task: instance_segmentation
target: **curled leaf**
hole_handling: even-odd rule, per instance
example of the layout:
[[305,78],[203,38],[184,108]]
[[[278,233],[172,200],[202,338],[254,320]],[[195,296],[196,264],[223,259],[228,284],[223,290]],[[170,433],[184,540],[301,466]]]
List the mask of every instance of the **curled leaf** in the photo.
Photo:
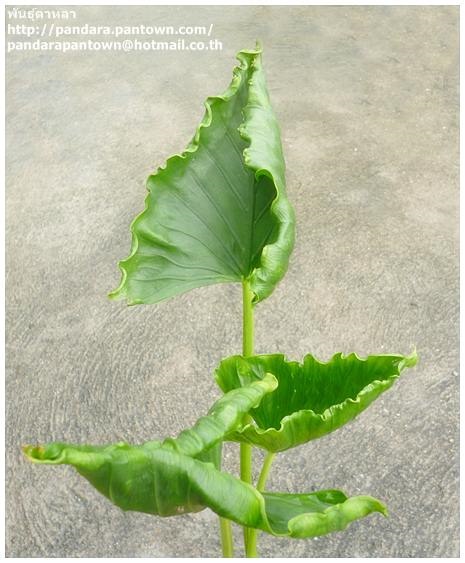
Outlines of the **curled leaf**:
[[216,401],[206,416],[200,418],[191,429],[182,431],[176,439],[167,438],[163,444],[173,448],[179,452],[189,456],[196,457],[209,450],[219,442],[231,431],[238,427],[251,408],[257,407],[265,395],[276,389],[278,382],[272,374],[265,374],[263,379],[254,381],[243,387],[232,390]]
[[349,523],[373,512],[387,513],[384,505],[373,497],[361,496],[349,498],[342,492],[333,490],[299,494],[260,493],[255,488],[228,474],[218,471],[212,464],[199,461],[156,442],[152,442],[139,446],[131,446],[123,443],[105,447],[79,446],[55,443],[42,447],[27,446],[24,451],[30,460],[39,463],[72,465],[98,490],[123,510],[130,510],[165,516],[170,516],[198,511],[208,507],[219,515],[249,528],[256,528],[276,536],[287,536],[297,538],[313,537],[344,529]]
[[217,446],[229,433],[240,425],[245,414],[276,388],[277,382],[273,375],[265,373],[263,378],[229,392],[215,403],[207,416],[203,417],[189,430],[184,431],[175,439],[148,442],[137,446],[122,443],[106,446],[71,445],[62,443],[54,443],[43,446],[26,446],[23,451],[32,462],[43,464],[67,464],[72,466],[101,493],[123,510],[137,511],[162,516],[170,516],[199,511],[208,507],[219,515],[247,527],[260,529],[274,535],[297,537],[311,537],[342,529],[350,522],[375,511],[384,513],[385,509],[380,502],[370,497],[356,497],[349,499],[340,491],[322,491],[305,495],[261,493],[250,485],[226,473],[219,471],[215,455]]
[[130,256],[119,264],[122,274],[120,286],[110,294],[110,298],[126,298],[129,304],[155,303],[195,288],[221,282],[239,282],[248,279],[256,302],[269,295],[285,273],[294,241],[294,213],[285,193],[285,168],[278,125],[269,101],[261,60],[261,49],[238,52],[239,65],[234,69],[232,83],[222,95],[208,98],[205,103],[206,112],[191,142],[183,153],[172,157],[148,179],[145,210],[132,222],[132,244]]
[[387,509],[381,502],[371,496],[358,496],[349,498],[342,492],[338,490],[325,490],[304,494],[262,493],[265,501],[265,507],[269,525],[275,535],[287,535],[294,538],[306,538],[319,536],[344,529],[353,521],[364,517],[374,512],[379,512],[387,517]]
[[[208,488],[209,470],[201,468],[210,468],[216,472],[219,465],[219,454],[218,445],[226,435],[236,428],[251,408],[258,405],[263,396],[276,388],[277,382],[273,375],[265,374],[263,379],[227,393],[214,403],[207,416],[201,417],[191,429],[181,432],[177,438],[168,438],[162,442],[152,441],[136,447],[123,442],[107,446],[76,446],[60,443],[53,443],[46,446],[26,446],[23,451],[31,461],[38,463],[72,465],[104,495],[123,510],[133,510],[166,516],[188,512],[194,512],[205,508],[204,496]],[[227,475],[219,473],[219,484]]]
[[250,412],[254,421],[228,436],[233,440],[251,443],[272,452],[282,451],[320,437],[333,431],[350,421],[366,408],[382,393],[391,387],[405,367],[416,365],[417,357],[415,353],[411,356],[391,355],[369,356],[363,360],[354,354],[346,356],[337,353],[329,362],[321,362],[310,355],[306,356],[302,364],[288,361],[280,354],[249,357],[233,356],[222,361],[216,372],[216,380],[222,390],[226,392],[261,379],[265,373],[272,373],[277,379],[279,384],[276,390],[263,399],[259,406]]

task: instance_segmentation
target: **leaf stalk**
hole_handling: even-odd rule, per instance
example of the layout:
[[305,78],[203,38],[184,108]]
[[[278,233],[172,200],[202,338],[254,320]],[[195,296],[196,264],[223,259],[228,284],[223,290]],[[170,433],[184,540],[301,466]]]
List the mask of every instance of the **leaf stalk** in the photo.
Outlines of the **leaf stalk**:
[[267,452],[266,456],[265,456],[261,472],[258,481],[257,486],[257,490],[260,492],[264,491],[264,490],[269,473],[272,464],[276,454],[273,452]]
[[[244,278],[242,282],[243,310],[243,338],[242,353],[244,357],[252,356],[254,352],[254,318],[253,293],[250,287],[249,281]],[[252,446],[241,442],[240,447],[240,476],[243,481],[252,485]],[[244,545],[247,557],[249,557],[248,550],[249,535],[253,530],[244,527]],[[248,415],[245,418],[245,422],[251,419]]]
[[220,517],[220,530],[221,534],[222,554],[224,558],[230,558],[234,557],[234,550],[232,534],[232,529],[230,520]]
[[[275,457],[275,453],[271,452],[267,452],[263,464],[259,477],[257,485],[257,489],[260,493],[264,490],[271,466]],[[247,557],[257,557],[257,542],[258,534],[259,530],[255,529],[249,529],[248,538],[247,553]]]

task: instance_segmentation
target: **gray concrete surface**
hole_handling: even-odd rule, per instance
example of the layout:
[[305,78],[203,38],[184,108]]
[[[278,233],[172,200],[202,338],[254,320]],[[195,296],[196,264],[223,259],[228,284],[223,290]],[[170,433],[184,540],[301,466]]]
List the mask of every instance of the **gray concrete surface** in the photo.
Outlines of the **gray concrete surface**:
[[[209,511],[170,520],[119,511],[69,468],[34,467],[22,458],[20,444],[58,440],[95,443],[123,440],[138,442],[173,434],[196,420],[219,394],[210,375],[221,357],[240,352],[240,287],[223,285],[197,290],[159,305],[128,308],[105,298],[120,280],[116,262],[129,253],[129,221],[142,209],[147,175],[171,154],[185,147],[202,115],[204,97],[221,92],[229,82],[236,52],[262,39],[270,93],[281,124],[288,169],[288,190],[298,218],[297,242],[288,274],[272,296],[257,308],[256,347],[258,353],[280,351],[297,360],[310,351],[325,360],[339,350],[349,353],[408,352],[416,345],[422,361],[356,421],[332,435],[279,456],[269,483],[273,490],[294,491],[339,487],[351,494],[368,493],[385,500],[390,510],[389,520],[377,515],[353,524],[348,531],[313,540],[292,541],[260,536],[262,556],[327,557],[454,557],[458,552],[458,7],[234,7],[78,7],[78,24],[214,24],[213,35],[224,43],[222,52],[73,53],[15,52],[7,56],[7,556],[16,557],[216,556],[219,552],[216,516]],[[227,447],[226,467],[236,472],[236,446]]]

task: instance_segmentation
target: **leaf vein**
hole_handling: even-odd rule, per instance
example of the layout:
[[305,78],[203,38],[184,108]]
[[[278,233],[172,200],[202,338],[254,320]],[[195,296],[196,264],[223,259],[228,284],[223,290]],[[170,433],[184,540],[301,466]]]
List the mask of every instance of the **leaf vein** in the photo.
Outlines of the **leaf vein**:
[[217,205],[215,201],[205,188],[201,181],[193,170],[190,170],[191,173],[195,182],[201,190],[204,195],[209,201],[212,205],[220,218],[224,223],[239,246],[242,247],[242,243],[239,239],[236,233],[228,220],[225,215]]
[[234,255],[227,247],[222,239],[216,234],[199,214],[181,197],[173,191],[172,194],[179,202],[183,204],[186,209],[195,217],[197,218],[200,223],[202,223],[205,227],[213,236],[219,243],[220,245],[226,252],[235,264],[239,272],[235,272],[240,276],[242,272],[242,268]]
[[224,260],[220,259],[216,253],[202,240],[191,233],[189,233],[180,229],[177,229],[173,227],[169,227],[159,222],[159,224],[161,227],[171,231],[180,233],[198,242],[207,249],[214,258],[220,262],[225,266],[226,270],[230,270],[230,267],[228,263],[224,262]]
[[245,205],[241,196],[229,178],[224,170],[219,164],[212,154],[206,143],[203,148],[205,149],[205,153],[209,159],[222,175],[233,194],[235,195],[243,210],[243,211],[247,213],[248,209],[247,205]]
[[224,273],[212,268],[206,266],[190,265],[179,263],[174,260],[168,256],[160,254],[145,254],[138,252],[139,257],[151,258],[155,258],[159,257],[166,260],[176,266],[182,269],[199,270],[203,270],[212,272],[219,275],[224,276]]

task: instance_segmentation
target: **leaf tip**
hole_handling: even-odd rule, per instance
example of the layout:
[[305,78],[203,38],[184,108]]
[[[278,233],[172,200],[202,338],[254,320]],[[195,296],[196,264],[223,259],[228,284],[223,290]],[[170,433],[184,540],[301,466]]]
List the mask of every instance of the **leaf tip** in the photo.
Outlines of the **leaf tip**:
[[121,263],[125,261],[120,261],[119,266],[121,273],[121,279],[120,283],[117,288],[109,292],[107,295],[109,299],[114,301],[119,300],[126,296],[126,289],[127,273],[126,268]]
[[115,301],[119,299],[119,288],[118,288],[107,293],[107,296],[110,300]]
[[387,518],[389,515],[389,513],[386,505],[379,500],[374,498],[371,498],[372,502],[374,502],[373,509],[373,511],[375,511],[381,514],[385,517]]
[[44,459],[45,450],[44,446],[36,445],[37,446],[29,445],[23,445],[22,450],[23,454],[31,461],[38,461]]
[[114,301],[120,301],[126,298],[128,306],[133,304],[128,297],[127,293],[122,285],[119,286],[119,287],[109,292],[108,292],[107,296],[109,300]]
[[[364,503],[368,514],[371,512],[377,512],[381,514],[385,517],[389,517],[389,513],[386,505],[378,499],[370,496],[361,496],[357,497]],[[356,496],[352,498],[357,498]]]
[[26,445],[22,446],[22,451],[29,461],[36,463],[55,464],[59,464],[64,462],[65,452],[65,445],[58,442],[42,445]]
[[266,372],[264,378],[263,378],[268,384],[271,393],[274,389],[275,391],[278,386],[279,383],[277,377],[276,379],[275,375],[270,372]]
[[241,54],[248,55],[261,55],[263,50],[262,47],[261,42],[257,39],[255,42],[255,48],[251,49],[243,49],[239,51],[238,56],[238,58]]
[[401,367],[413,367],[417,364],[419,359],[416,348],[414,348],[414,349],[410,355],[405,357],[403,361],[403,366]]

